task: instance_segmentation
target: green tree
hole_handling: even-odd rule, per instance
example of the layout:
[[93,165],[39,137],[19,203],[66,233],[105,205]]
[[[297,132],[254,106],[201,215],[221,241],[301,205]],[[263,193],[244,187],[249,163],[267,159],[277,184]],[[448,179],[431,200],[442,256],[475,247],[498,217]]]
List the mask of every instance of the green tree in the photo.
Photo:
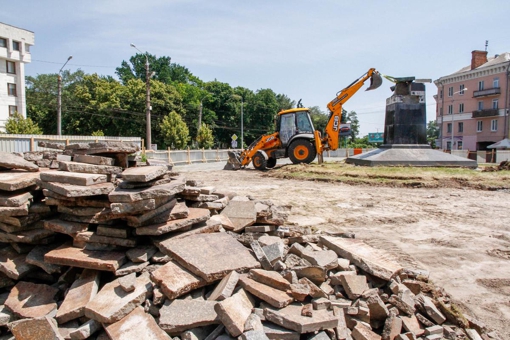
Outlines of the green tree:
[[172,110],[167,116],[166,115],[160,124],[161,133],[163,140],[167,147],[172,147],[178,149],[183,149],[187,144],[189,140],[189,132],[188,128],[186,124],[178,113]]
[[436,141],[439,137],[439,129],[437,125],[436,121],[432,120],[428,122],[427,127],[427,140],[429,144],[430,144],[432,148],[436,148]]
[[290,99],[289,97],[284,94],[277,94],[276,97],[276,99],[278,103],[278,111],[290,109],[295,107],[296,103],[295,101]]
[[[56,134],[57,130],[57,125],[56,121],[57,113],[57,95],[58,91],[57,84],[58,74],[40,74],[35,77],[29,76],[26,77],[26,90],[27,118],[31,118],[35,123],[39,125],[45,134]],[[75,88],[81,84],[85,75],[84,71],[80,70],[73,72],[66,70],[62,72],[62,126],[64,134],[68,133],[64,122],[69,110],[73,110],[77,109],[77,103],[74,94]]]
[[208,148],[212,147],[214,143],[214,139],[212,130],[205,124],[201,124],[201,126],[198,132],[196,140],[200,148]]
[[256,92],[254,96],[247,101],[245,108],[245,131],[244,135],[246,144],[249,144],[261,135],[274,131],[275,126],[274,124],[278,111],[278,104],[275,93],[270,89],[261,89]]
[[[359,121],[357,117],[357,113],[354,111],[350,111],[350,112],[346,114],[347,119],[346,120],[351,123],[351,133],[350,138],[352,142],[356,141],[356,139],[359,133]],[[343,116],[346,113],[344,112]]]
[[11,134],[35,134],[39,135],[44,133],[41,128],[29,118],[24,118],[22,114],[16,113],[8,118],[5,125],[6,133]]
[[329,117],[326,113],[321,110],[319,106],[314,106],[309,108],[310,116],[315,129],[324,132],[325,129],[329,119]]

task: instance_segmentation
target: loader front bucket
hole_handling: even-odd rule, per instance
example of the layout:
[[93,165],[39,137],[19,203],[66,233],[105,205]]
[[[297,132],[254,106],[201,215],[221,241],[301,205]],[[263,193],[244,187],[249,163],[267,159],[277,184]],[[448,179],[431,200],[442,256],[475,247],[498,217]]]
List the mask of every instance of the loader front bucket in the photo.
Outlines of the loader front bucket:
[[228,151],[228,154],[229,158],[225,166],[224,165],[224,170],[238,170],[242,167],[241,166],[240,152],[236,151]]
[[365,90],[368,91],[373,90],[379,88],[381,85],[383,80],[382,79],[381,75],[376,71],[374,72],[373,72],[371,77],[370,80],[370,86]]

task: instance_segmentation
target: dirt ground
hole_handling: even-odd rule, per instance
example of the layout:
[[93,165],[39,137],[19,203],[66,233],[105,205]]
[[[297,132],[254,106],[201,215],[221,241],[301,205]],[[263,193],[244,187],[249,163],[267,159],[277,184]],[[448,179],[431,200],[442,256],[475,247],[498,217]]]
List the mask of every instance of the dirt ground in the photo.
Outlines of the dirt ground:
[[250,195],[258,199],[270,199],[279,204],[290,204],[293,208],[289,221],[302,225],[315,226],[322,230],[342,230],[356,233],[356,238],[365,240],[369,244],[394,254],[403,266],[428,270],[432,281],[442,287],[464,308],[466,313],[475,316],[491,329],[497,330],[503,339],[510,339],[510,191],[488,191],[445,188],[424,189],[379,187],[271,178],[265,173],[249,169],[240,171],[209,170],[205,171],[190,170],[183,173],[187,179],[196,179],[222,190],[233,191],[241,195]]

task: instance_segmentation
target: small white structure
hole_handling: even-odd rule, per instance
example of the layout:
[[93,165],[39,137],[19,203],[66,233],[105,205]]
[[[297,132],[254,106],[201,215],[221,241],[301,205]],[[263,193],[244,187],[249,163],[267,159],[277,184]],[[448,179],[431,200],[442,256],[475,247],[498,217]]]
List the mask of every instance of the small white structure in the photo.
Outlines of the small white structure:
[[31,62],[30,47],[34,45],[34,34],[33,32],[6,24],[0,22],[0,120],[0,130],[5,132],[5,124],[9,116],[17,112],[26,117],[25,75],[24,64]]

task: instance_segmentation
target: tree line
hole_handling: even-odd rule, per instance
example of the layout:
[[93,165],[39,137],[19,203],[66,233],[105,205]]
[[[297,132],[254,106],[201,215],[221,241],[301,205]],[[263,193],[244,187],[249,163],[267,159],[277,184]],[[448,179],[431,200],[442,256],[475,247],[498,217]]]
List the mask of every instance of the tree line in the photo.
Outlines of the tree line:
[[[146,126],[145,102],[146,90],[146,75],[145,64],[147,56],[150,66],[150,82],[152,139],[159,149],[194,147],[230,147],[231,135],[240,133],[241,119],[241,109],[243,113],[245,147],[260,136],[274,131],[274,120],[278,111],[296,107],[296,101],[283,94],[277,94],[271,89],[261,89],[254,91],[240,86],[234,87],[217,80],[205,82],[193,74],[184,66],[171,62],[169,57],[158,57],[148,54],[136,54],[116,68],[118,80],[112,77],[86,73],[81,70],[62,72],[62,135],[132,136],[145,138]],[[57,134],[57,74],[41,74],[34,77],[26,77],[27,120],[23,121],[22,117],[15,117],[7,123],[6,130],[10,133],[32,133]],[[348,140],[349,144],[364,143],[364,139],[358,139],[359,123],[355,111],[343,114],[343,121],[351,121],[352,133]],[[310,111],[315,128],[323,131],[329,117],[317,106],[312,106]]]

